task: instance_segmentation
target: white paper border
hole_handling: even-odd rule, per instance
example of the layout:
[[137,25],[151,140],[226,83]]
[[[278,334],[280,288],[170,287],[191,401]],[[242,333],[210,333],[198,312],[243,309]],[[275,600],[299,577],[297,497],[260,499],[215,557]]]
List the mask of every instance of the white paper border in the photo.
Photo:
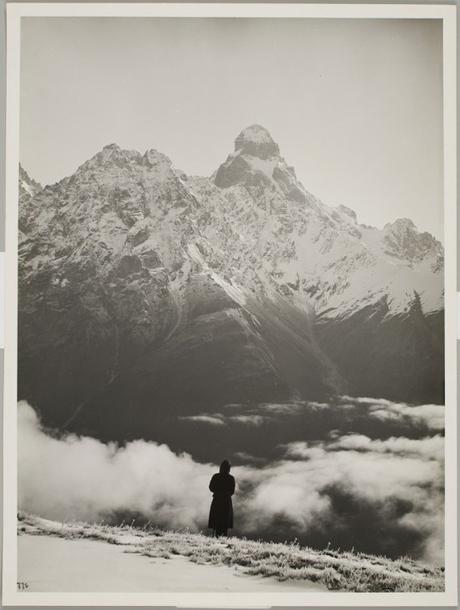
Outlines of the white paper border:
[[[456,7],[451,5],[257,4],[141,4],[20,3],[7,5],[7,116],[6,139],[6,272],[4,398],[4,484],[3,605],[123,605],[127,606],[170,605],[197,607],[325,606],[457,606],[457,495],[456,478],[457,464],[456,441],[456,213]],[[17,570],[16,498],[17,490],[17,248],[19,133],[20,20],[21,16],[152,17],[223,17],[308,18],[422,18],[443,20],[444,156],[445,284],[446,469],[445,521],[446,591],[441,593],[267,593],[44,593],[20,592],[16,590]]]
[[0,349],[4,349],[4,331],[5,323],[4,325],[5,315],[4,309],[5,289],[5,259],[4,252],[0,252]]

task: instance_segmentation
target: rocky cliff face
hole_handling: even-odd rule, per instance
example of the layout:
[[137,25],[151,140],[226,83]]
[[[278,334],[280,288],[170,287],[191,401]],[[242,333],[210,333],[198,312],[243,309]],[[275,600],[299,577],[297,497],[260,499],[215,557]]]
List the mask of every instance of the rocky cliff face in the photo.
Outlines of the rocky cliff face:
[[158,430],[179,415],[212,410],[233,402],[244,403],[285,400],[300,397],[317,399],[344,392],[421,401],[443,402],[442,247],[431,235],[418,233],[411,220],[401,219],[381,230],[360,225],[352,209],[328,207],[306,191],[266,130],[258,125],[245,129],[235,140],[235,150],[210,179],[187,176],[174,169],[169,159],[154,149],[143,154],[109,145],[60,183],[42,188],[20,169],[19,322],[19,395],[38,407],[49,425],[121,440],[131,437],[158,438]]

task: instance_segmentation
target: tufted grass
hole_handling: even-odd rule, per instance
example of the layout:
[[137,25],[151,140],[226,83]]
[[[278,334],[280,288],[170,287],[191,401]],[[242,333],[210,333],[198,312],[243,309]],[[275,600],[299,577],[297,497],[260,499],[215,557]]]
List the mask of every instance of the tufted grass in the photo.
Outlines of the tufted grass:
[[165,531],[149,524],[140,529],[131,522],[117,526],[101,523],[97,524],[69,522],[60,523],[21,513],[18,517],[18,534],[51,535],[69,539],[92,539],[125,546],[128,551],[154,558],[170,559],[175,556],[182,556],[195,563],[203,565],[223,565],[237,567],[242,573],[273,578],[280,581],[307,580],[321,583],[331,591],[366,592],[438,592],[444,590],[444,572],[442,568],[431,567],[405,557],[394,560],[385,557],[353,552],[336,551],[329,548],[320,550],[300,546],[297,542],[277,543],[230,537],[217,539],[201,534],[188,531]]

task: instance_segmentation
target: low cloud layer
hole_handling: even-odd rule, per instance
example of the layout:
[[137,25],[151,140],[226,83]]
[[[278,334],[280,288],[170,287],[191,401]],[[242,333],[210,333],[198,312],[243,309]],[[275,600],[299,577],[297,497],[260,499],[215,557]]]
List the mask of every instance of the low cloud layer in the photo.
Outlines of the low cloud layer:
[[210,466],[197,464],[188,454],[175,455],[167,446],[141,440],[130,442],[124,447],[119,447],[112,443],[104,444],[92,438],[69,435],[62,438],[55,438],[43,431],[36,413],[28,404],[21,402],[19,406],[18,442],[19,446],[19,505],[20,509],[58,520],[98,520],[114,512],[132,511],[154,518],[157,524],[175,528],[189,527],[195,529],[203,526],[203,516],[208,509],[208,496],[206,492],[209,478]]
[[[292,442],[280,447],[281,458],[264,465],[246,454],[245,465],[232,469],[238,484],[235,506],[236,533],[281,540],[297,536],[304,544],[349,548],[394,556],[405,553],[436,563],[443,562],[443,438],[439,435],[417,439],[398,437],[371,439],[362,434],[342,434],[336,431],[325,440],[309,442]],[[57,437],[43,429],[35,412],[27,403],[21,402],[19,408],[19,509],[57,520],[99,520],[127,512],[140,514],[163,527],[205,529],[211,496],[208,490],[209,479],[216,465],[196,463],[189,454],[176,454],[165,445],[140,440],[131,442],[122,447],[75,435]]]
[[432,404],[420,405],[410,405],[406,403],[395,403],[385,399],[359,397],[341,396],[336,398],[330,403],[326,403],[311,401],[294,401],[286,403],[262,403],[254,405],[229,404],[224,407],[222,412],[208,413],[181,417],[181,421],[186,421],[214,425],[250,424],[259,426],[265,423],[275,423],[288,417],[297,418],[317,414],[322,411],[327,411],[328,418],[337,417],[365,417],[371,420],[410,427],[420,427],[430,431],[443,431],[445,419],[444,406]]

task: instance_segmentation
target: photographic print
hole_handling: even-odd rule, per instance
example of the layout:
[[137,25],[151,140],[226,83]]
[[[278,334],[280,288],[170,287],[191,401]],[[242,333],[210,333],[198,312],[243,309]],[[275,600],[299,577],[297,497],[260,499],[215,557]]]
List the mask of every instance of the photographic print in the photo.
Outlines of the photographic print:
[[9,19],[9,139],[7,224],[9,285],[5,410],[6,483],[5,538],[9,551],[4,580],[8,603],[113,604],[219,603],[273,603],[291,605],[455,603],[455,330],[447,331],[455,316],[455,181],[452,170],[454,125],[446,93],[454,83],[446,55],[454,43],[455,10],[450,7],[386,7],[295,7],[68,5],[14,6]]

